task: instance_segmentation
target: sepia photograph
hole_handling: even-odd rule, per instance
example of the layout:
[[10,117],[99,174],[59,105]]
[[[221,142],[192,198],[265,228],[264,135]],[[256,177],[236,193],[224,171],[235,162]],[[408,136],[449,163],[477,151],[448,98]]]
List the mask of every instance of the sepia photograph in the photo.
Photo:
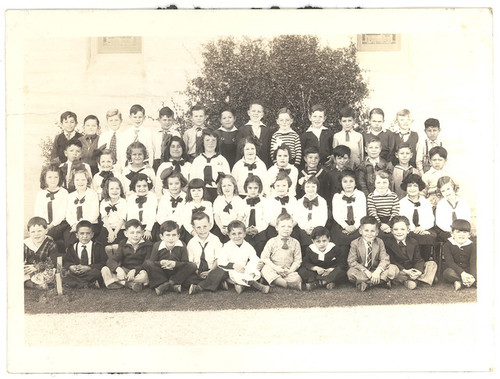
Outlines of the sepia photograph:
[[7,372],[12,373],[140,373],[447,372],[495,371],[495,216],[493,10],[486,8],[425,8],[319,9],[287,6],[235,9],[164,6],[153,9],[6,9],[5,18],[7,245]]

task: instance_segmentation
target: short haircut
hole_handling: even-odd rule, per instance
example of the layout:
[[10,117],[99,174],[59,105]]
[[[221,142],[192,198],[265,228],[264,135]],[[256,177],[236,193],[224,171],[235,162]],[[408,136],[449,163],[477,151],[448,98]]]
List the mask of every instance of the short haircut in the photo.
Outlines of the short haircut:
[[341,183],[342,179],[346,177],[350,177],[354,179],[356,182],[356,175],[355,171],[347,169],[341,172],[339,176],[339,182]]
[[74,112],[70,111],[64,111],[60,116],[60,121],[61,123],[65,120],[69,118],[73,118],[77,124],[77,116]]
[[232,220],[227,226],[228,233],[235,229],[242,229],[245,233],[246,231],[246,227],[244,223],[242,221],[238,220]]
[[113,162],[115,165],[117,161],[115,153],[110,149],[106,149],[108,148],[102,150],[98,149],[96,151],[95,156],[97,160],[97,162],[100,162],[100,158],[104,155],[108,155],[112,157]]
[[144,229],[143,226],[139,220],[135,219],[131,219],[127,221],[126,221],[124,226],[125,230],[129,230],[128,229],[133,227],[134,228],[139,228]]
[[237,146],[237,150],[242,157],[244,156],[244,148],[246,144],[250,144],[254,145],[256,149],[256,154],[258,150],[258,149],[261,145],[260,141],[249,136],[243,138],[238,141]]
[[246,193],[249,184],[251,183],[255,183],[258,185],[259,189],[259,194],[262,193],[263,189],[263,185],[262,181],[259,176],[251,174],[251,175],[248,176],[245,181],[243,187]]
[[322,112],[325,114],[326,114],[326,109],[323,105],[319,104],[315,104],[317,105],[312,106],[311,111],[311,115],[315,112],[317,111]]
[[186,161],[188,158],[187,151],[185,143],[181,137],[177,136],[171,136],[166,146],[165,145],[165,150],[163,153],[163,161],[166,162],[170,160],[171,158],[170,151],[171,145],[175,142],[179,143],[181,147],[182,151],[182,156],[180,157]]
[[220,114],[221,117],[222,115],[222,113],[227,112],[231,113],[233,116],[233,117],[235,116],[235,112],[233,108],[227,105],[223,107],[222,107],[219,114]]
[[408,184],[417,184],[418,186],[419,191],[423,191],[424,190],[426,186],[419,174],[408,174],[403,180],[400,186],[402,190],[406,192]]
[[375,172],[375,176],[378,176],[383,179],[387,179],[389,182],[390,185],[392,182],[392,175],[388,172],[390,171],[384,170],[378,170]]
[[293,115],[290,109],[284,107],[284,108],[279,109],[277,116],[279,119],[279,115],[282,114],[288,114],[293,120]]
[[127,161],[131,162],[132,150],[135,149],[141,149],[143,154],[144,160],[148,159],[148,154],[147,149],[145,145],[138,141],[132,143],[127,147],[126,154]]
[[318,191],[319,187],[319,185],[320,183],[317,177],[313,175],[312,175],[306,180],[305,180],[302,186],[302,187],[305,191],[305,187],[307,183],[311,183],[316,185]]
[[349,158],[351,154],[351,150],[348,146],[342,145],[337,145],[332,151],[332,155],[335,157],[344,157],[346,154]]
[[369,136],[365,144],[365,146],[367,146],[372,143],[378,143],[381,147],[382,145],[381,139],[377,136]]
[[407,116],[411,118],[411,112],[407,109],[402,109],[397,112],[396,117],[397,118],[398,116],[401,117]]
[[471,225],[469,221],[462,219],[455,219],[457,220],[453,221],[451,227],[452,231],[456,231],[471,232]]
[[76,146],[76,147],[80,148],[81,151],[82,147],[82,144],[80,140],[76,139],[73,138],[73,139],[68,140],[65,146],[65,150],[72,146]]
[[138,182],[142,181],[146,181],[149,190],[153,189],[153,183],[150,177],[147,175],[143,173],[137,173],[132,179],[130,182],[129,188],[131,191],[135,191],[135,188]]
[[192,215],[191,220],[191,222],[194,226],[194,221],[199,221],[205,219],[207,219],[208,222],[210,222],[210,218],[205,212],[199,211],[201,212],[196,212]]
[[405,142],[401,143],[401,144],[397,146],[397,152],[398,152],[403,148],[407,148],[411,150],[411,147],[409,143]]
[[210,128],[206,128],[202,130],[201,142],[202,146],[202,150],[203,152],[205,148],[204,143],[205,137],[210,136],[208,137],[212,137],[216,139],[216,147],[215,149],[216,153],[219,153],[219,145],[220,145],[219,141],[219,137],[218,133],[214,130]]
[[339,110],[339,118],[355,118],[354,111],[351,107],[345,106]]
[[289,162],[292,157],[292,153],[290,147],[284,143],[282,143],[282,144],[278,146],[274,152],[274,157],[275,161],[277,159],[277,155],[279,150],[285,150],[288,152],[289,158]]
[[265,112],[264,102],[260,99],[252,99],[249,103],[248,109],[250,109],[252,105],[258,105],[262,107]]
[[187,184],[187,179],[179,172],[170,167],[162,171],[160,175],[160,179],[162,180],[163,188],[169,189],[168,188],[168,179],[173,178],[178,178],[180,182],[181,186],[181,188],[184,188]]
[[372,116],[377,114],[380,115],[385,119],[385,115],[382,109],[380,108],[373,108],[369,113],[369,118],[371,119]]
[[87,188],[89,188],[90,187],[92,182],[92,178],[88,171],[83,164],[80,163],[76,165],[70,170],[73,171],[73,172],[71,176],[70,183],[67,184],[74,186],[74,179],[77,174],[83,173],[85,176],[87,180]]
[[190,180],[188,184],[188,187],[186,197],[186,201],[193,201],[193,199],[190,192],[192,189],[201,188],[203,189],[203,200],[207,200],[207,191],[204,180],[197,178],[193,178],[195,179]]
[[45,229],[49,228],[48,227],[48,224],[46,220],[44,218],[40,217],[33,217],[28,221],[27,226],[28,232],[32,226],[40,226]]
[[441,158],[446,159],[448,154],[446,149],[444,147],[440,146],[436,146],[432,148],[431,148],[429,152],[429,158],[431,158],[431,160],[434,155],[439,155]]
[[437,188],[440,190],[443,186],[447,184],[451,184],[453,188],[454,191],[457,192],[459,188],[459,187],[455,182],[450,176],[442,176],[444,177],[440,177],[437,182]]
[[110,177],[105,181],[102,192],[102,198],[106,200],[110,200],[109,189],[109,184],[112,183],[118,183],[120,190],[120,197],[125,198],[124,190],[123,187],[122,183],[118,178],[114,177]]
[[130,110],[129,114],[132,115],[139,113],[137,112],[142,112],[144,116],[145,112],[145,111],[144,107],[138,104],[134,104],[130,109]]
[[166,116],[169,118],[173,118],[174,117],[174,113],[172,109],[168,107],[164,107],[159,110],[159,118],[163,118],[161,117]]
[[292,181],[290,177],[285,173],[287,172],[279,172],[274,182],[273,181],[273,186],[277,181],[286,180],[288,184],[288,187],[291,187],[292,183]]
[[316,154],[320,155],[319,150],[316,146],[309,146],[304,150],[303,157],[305,158],[307,155],[312,154]]
[[439,130],[440,128],[440,123],[438,119],[432,118],[428,118],[424,123],[424,129],[426,129],[432,127],[437,127]]
[[48,172],[54,172],[58,173],[59,177],[58,186],[62,186],[64,180],[62,171],[60,167],[56,164],[50,164],[48,165],[43,167],[40,176],[40,188],[43,189],[47,189],[46,176]]
[[410,222],[408,218],[406,216],[400,215],[398,215],[393,217],[390,223],[391,229],[396,223],[400,222],[404,222],[408,228],[410,226]]
[[238,196],[239,196],[238,187],[236,180],[232,175],[225,175],[225,176],[221,178],[217,184],[217,193],[219,196],[223,196],[222,185],[223,180],[228,179],[233,185],[233,195]]
[[323,236],[326,236],[330,241],[330,234],[329,230],[325,227],[321,226],[316,226],[312,231],[310,236],[313,241]]
[[94,232],[93,230],[93,226],[91,222],[87,220],[82,220],[78,222],[75,229],[76,233],[78,233],[79,229],[82,228],[86,227],[91,229],[92,233]]
[[360,227],[364,225],[375,225],[378,230],[379,226],[379,221],[373,216],[365,216],[361,218],[360,223]]
[[280,222],[289,220],[293,220],[293,219],[291,215],[285,212],[279,215],[276,220],[276,224],[277,226]]
[[97,124],[98,128],[100,125],[100,123],[98,117],[94,115],[90,115],[86,116],[84,120],[84,124],[89,120],[95,120]]
[[122,116],[120,111],[118,109],[114,108],[107,111],[106,115],[106,119],[110,119],[108,118],[115,116],[119,116],[120,120],[122,120]]
[[180,230],[180,229],[178,224],[174,221],[172,220],[168,220],[161,224],[160,229],[160,234],[162,234],[166,232],[170,232],[175,230],[177,233],[178,235]]
[[200,110],[204,112],[205,115],[206,113],[206,109],[204,105],[200,104],[196,104],[191,108],[190,113],[192,116],[193,114],[193,112],[197,111],[201,111]]

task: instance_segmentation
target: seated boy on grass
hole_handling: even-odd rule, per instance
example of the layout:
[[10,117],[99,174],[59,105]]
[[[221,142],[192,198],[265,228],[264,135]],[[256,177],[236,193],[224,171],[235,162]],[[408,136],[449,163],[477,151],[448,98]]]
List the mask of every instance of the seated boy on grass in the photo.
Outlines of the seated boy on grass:
[[152,243],[143,239],[144,231],[143,225],[136,219],[131,219],[125,223],[125,229],[124,234],[126,238],[119,243],[116,252],[108,259],[107,265],[102,268],[101,272],[103,277],[104,283],[108,289],[117,289],[126,286],[136,292],[142,291],[144,285],[149,283],[147,272],[143,269],[143,265],[146,258],[151,255]]
[[185,244],[180,239],[179,225],[174,221],[169,220],[164,222],[160,227],[160,240],[153,245],[151,256],[145,261],[143,266],[148,275],[150,288],[154,288],[157,295],[160,296],[169,290],[181,293],[181,286],[191,274],[197,270],[196,264],[189,262],[187,249]]
[[267,242],[261,255],[261,259],[265,264],[262,270],[262,275],[269,284],[276,285],[281,287],[302,290],[302,280],[297,271],[302,262],[301,250],[299,241],[291,237],[293,226],[293,221],[291,216],[286,213],[282,213],[277,217],[276,224],[276,230],[278,235]]
[[63,267],[68,270],[67,275],[62,279],[65,286],[76,288],[84,288],[88,286],[93,286],[97,280],[99,287],[104,285],[102,279],[101,270],[105,265],[108,258],[103,245],[98,242],[91,241],[94,236],[92,224],[86,220],[82,220],[76,226],[76,237],[78,241],[67,248],[66,253],[63,258]]
[[379,231],[379,223],[375,217],[371,216],[365,216],[360,221],[360,225],[359,232],[362,236],[351,242],[350,249],[347,260],[349,267],[347,274],[349,281],[356,284],[356,286],[361,292],[365,291],[368,287],[385,283],[387,288],[391,289],[391,282],[399,273],[398,267],[390,263],[390,259],[387,253],[383,242],[380,238],[376,237]]

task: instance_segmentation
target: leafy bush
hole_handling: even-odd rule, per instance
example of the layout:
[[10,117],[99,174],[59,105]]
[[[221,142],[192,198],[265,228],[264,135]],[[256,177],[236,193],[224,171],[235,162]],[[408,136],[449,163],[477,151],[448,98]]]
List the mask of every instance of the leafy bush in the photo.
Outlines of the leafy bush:
[[232,37],[226,37],[203,44],[201,75],[191,80],[185,93],[191,105],[202,102],[209,110],[208,126],[219,128],[220,109],[228,105],[235,109],[238,127],[248,121],[247,111],[249,103],[255,99],[261,100],[265,107],[266,113],[262,121],[268,125],[274,125],[278,110],[283,107],[289,108],[294,115],[294,128],[300,133],[309,127],[308,113],[313,105],[320,103],[327,108],[327,126],[334,130],[341,130],[338,121],[338,112],[345,105],[352,106],[360,116],[366,113],[363,103],[369,92],[356,58],[356,48],[353,42],[347,47],[335,49],[321,45],[317,36],[281,35],[270,40],[245,38],[238,40]]

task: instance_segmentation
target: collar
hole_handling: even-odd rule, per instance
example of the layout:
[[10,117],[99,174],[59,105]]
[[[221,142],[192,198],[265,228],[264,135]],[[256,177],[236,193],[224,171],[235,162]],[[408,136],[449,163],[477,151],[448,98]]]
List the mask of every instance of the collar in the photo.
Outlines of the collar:
[[356,190],[357,192],[356,188],[355,188],[351,195],[347,195],[343,189],[340,194],[343,196],[352,197],[354,196],[355,198],[356,194]]
[[449,237],[448,240],[451,244],[456,246],[460,248],[467,246],[471,244],[472,244],[472,242],[469,238],[464,244],[461,245],[456,242],[453,238],[454,237]]
[[368,163],[373,164],[373,163],[378,164],[380,163],[380,157],[378,157],[374,159],[373,159],[369,157],[367,157],[366,160]]
[[402,166],[400,164],[396,164],[398,165],[394,166],[394,168],[398,168],[402,170],[407,171],[411,169],[413,169],[412,165],[410,165],[409,164],[408,169],[406,169]]
[[[253,127],[254,126],[256,125],[252,124],[249,120],[245,125],[248,125]],[[266,125],[260,121],[258,126],[261,126],[266,127]]]
[[212,239],[213,234],[209,232],[209,233],[205,241],[204,242],[200,239],[198,235],[193,236],[192,240],[194,240],[196,242],[204,244],[205,243],[210,243]]
[[[161,241],[159,245],[158,250],[166,249],[168,250],[167,246],[166,248],[166,243],[163,241]],[[174,247],[183,247],[183,245],[181,241],[179,240],[178,239],[174,245]]]
[[372,136],[377,136],[383,133],[384,132],[384,128],[382,128],[382,130],[376,134],[372,131],[371,127],[368,128],[368,133],[374,135]]
[[[85,244],[86,248],[87,246],[87,251],[90,252],[92,248],[93,241],[92,240]],[[74,247],[75,252],[77,252],[78,254],[77,247],[79,247],[81,249],[83,246],[84,245],[80,242],[76,242],[78,243],[75,243],[73,247]]]
[[69,132],[69,137],[70,135],[69,139],[66,136],[67,132],[63,131],[63,135],[69,140],[73,138],[75,137],[76,133],[76,132],[74,129],[70,134]]
[[224,131],[227,132],[233,132],[238,130],[234,125],[231,130],[228,131],[228,130],[221,126],[218,130]]
[[40,248],[48,237],[46,236],[45,238],[40,245],[41,246],[36,246],[32,240],[30,237],[29,239],[29,237],[24,240],[24,244],[30,249],[35,252]]
[[323,252],[320,251],[314,243],[309,245],[309,247],[311,250],[312,251],[320,256],[324,256],[327,253],[332,250],[335,245],[333,242],[329,242],[326,247],[325,251]]
[[385,194],[381,194],[376,190],[373,191],[373,195],[376,196],[386,196],[391,194],[392,193],[390,189],[389,188]]
[[402,241],[398,241],[394,236],[394,239],[399,246],[399,243],[402,242],[404,246],[407,246],[407,242],[405,237],[405,240]]
[[[146,241],[142,238],[139,243],[137,247],[138,250],[145,242],[146,244]],[[125,246],[129,246],[129,247],[133,248],[133,245],[132,244],[128,242],[128,238],[125,242]]]
[[319,128],[320,129],[314,128],[311,124],[310,127],[305,131],[308,132],[313,132],[313,133],[319,130],[320,131],[326,130],[329,129],[324,126],[324,125]]

